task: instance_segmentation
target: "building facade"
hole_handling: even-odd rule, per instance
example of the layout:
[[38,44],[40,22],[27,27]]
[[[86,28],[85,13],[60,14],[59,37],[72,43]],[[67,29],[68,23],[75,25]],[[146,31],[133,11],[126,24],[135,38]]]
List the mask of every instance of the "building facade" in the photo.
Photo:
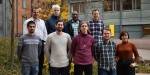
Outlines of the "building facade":
[[23,26],[24,21],[28,18],[31,17],[31,10],[32,6],[31,3],[32,5],[32,0],[16,0],[16,28],[15,29],[16,35],[19,34],[19,35],[22,34]]
[[150,1],[148,0],[69,0],[70,6],[70,14],[73,11],[78,11],[80,14],[80,18],[88,21],[89,20],[91,19],[91,10],[95,9],[99,9],[100,11],[100,15],[101,15],[103,20],[104,20],[105,25],[114,25],[115,29],[115,38],[118,38],[120,32],[123,31],[128,31],[130,35],[131,38],[141,38],[145,36],[150,35],[150,7]]
[[43,1],[41,0],[16,0],[16,18],[17,16],[16,20],[17,18],[16,22],[17,24],[15,25],[17,25],[15,29],[16,35],[18,35],[16,34],[22,35],[23,29],[23,25],[24,21],[32,16],[32,8],[40,6],[39,5],[40,1]]
[[15,25],[14,27],[15,33],[14,35],[22,34],[22,27],[24,20],[25,20],[29,17],[31,16],[31,0],[14,0],[15,6],[14,10],[15,12],[14,16],[12,19],[12,6],[11,8],[12,2],[9,0],[0,0],[0,36],[10,36],[11,32],[11,24],[12,26],[11,20],[14,19],[15,19]]
[[10,34],[10,30],[11,20],[11,10],[9,9],[11,9],[9,0],[0,0],[0,36],[6,36]]

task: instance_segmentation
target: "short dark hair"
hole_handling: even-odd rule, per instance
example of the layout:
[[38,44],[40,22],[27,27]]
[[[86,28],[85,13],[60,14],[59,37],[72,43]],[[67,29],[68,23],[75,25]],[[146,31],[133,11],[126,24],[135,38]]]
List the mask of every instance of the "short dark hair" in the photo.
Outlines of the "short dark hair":
[[34,21],[30,21],[27,23],[27,27],[28,27],[32,24],[36,25]]
[[119,39],[122,40],[122,38],[121,37],[125,35],[128,35],[128,40],[129,38],[129,33],[125,31],[122,31],[120,34]]
[[92,11],[92,15],[94,11],[96,11],[100,12],[99,9],[93,9]]
[[57,20],[55,25],[59,24],[57,23],[59,22],[63,22],[64,24],[64,20],[60,19],[58,20]]

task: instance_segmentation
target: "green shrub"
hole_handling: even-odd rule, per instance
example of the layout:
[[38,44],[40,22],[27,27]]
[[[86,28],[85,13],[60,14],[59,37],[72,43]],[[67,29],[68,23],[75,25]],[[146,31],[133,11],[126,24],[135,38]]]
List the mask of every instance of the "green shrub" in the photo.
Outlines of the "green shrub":
[[[0,61],[1,59],[0,64],[0,75],[20,75],[20,70],[19,63],[15,55],[15,49],[13,55],[15,56],[11,57],[10,58],[11,53],[10,55],[11,51],[10,52],[11,49],[10,38],[0,38]],[[13,57],[13,61],[11,64],[11,60]],[[16,44],[15,42],[15,46],[16,48]]]

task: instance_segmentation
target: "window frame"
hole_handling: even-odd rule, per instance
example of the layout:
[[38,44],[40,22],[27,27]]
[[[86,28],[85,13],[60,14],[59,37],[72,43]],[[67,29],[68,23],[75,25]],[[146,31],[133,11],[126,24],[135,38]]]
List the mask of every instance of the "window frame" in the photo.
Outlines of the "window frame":
[[22,8],[25,9],[27,8],[27,0],[22,0]]
[[[111,1],[112,3],[112,9],[110,10],[104,10],[107,9],[105,5],[107,4],[104,4],[105,2],[105,0],[103,2],[104,13],[105,12],[114,11],[119,11],[121,10],[125,11],[136,10],[140,10],[141,8],[141,0],[131,0],[131,2],[132,2],[130,7],[128,9],[124,9],[124,4],[122,0],[107,0],[107,1]],[[119,2],[121,1],[121,3]]]

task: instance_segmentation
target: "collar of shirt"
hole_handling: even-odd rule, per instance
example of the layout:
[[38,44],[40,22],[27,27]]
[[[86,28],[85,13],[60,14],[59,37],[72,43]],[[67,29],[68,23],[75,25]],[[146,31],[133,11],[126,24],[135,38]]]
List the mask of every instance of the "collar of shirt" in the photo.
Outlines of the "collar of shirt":
[[79,25],[79,20],[76,21],[72,20],[70,21],[73,23],[78,23]]
[[110,40],[107,41],[103,40],[104,45],[109,45],[110,44]]
[[35,22],[36,21],[40,21],[40,19],[39,18],[35,19],[32,17],[30,19]]
[[98,23],[102,21],[101,19],[97,21],[92,20],[93,23]]

